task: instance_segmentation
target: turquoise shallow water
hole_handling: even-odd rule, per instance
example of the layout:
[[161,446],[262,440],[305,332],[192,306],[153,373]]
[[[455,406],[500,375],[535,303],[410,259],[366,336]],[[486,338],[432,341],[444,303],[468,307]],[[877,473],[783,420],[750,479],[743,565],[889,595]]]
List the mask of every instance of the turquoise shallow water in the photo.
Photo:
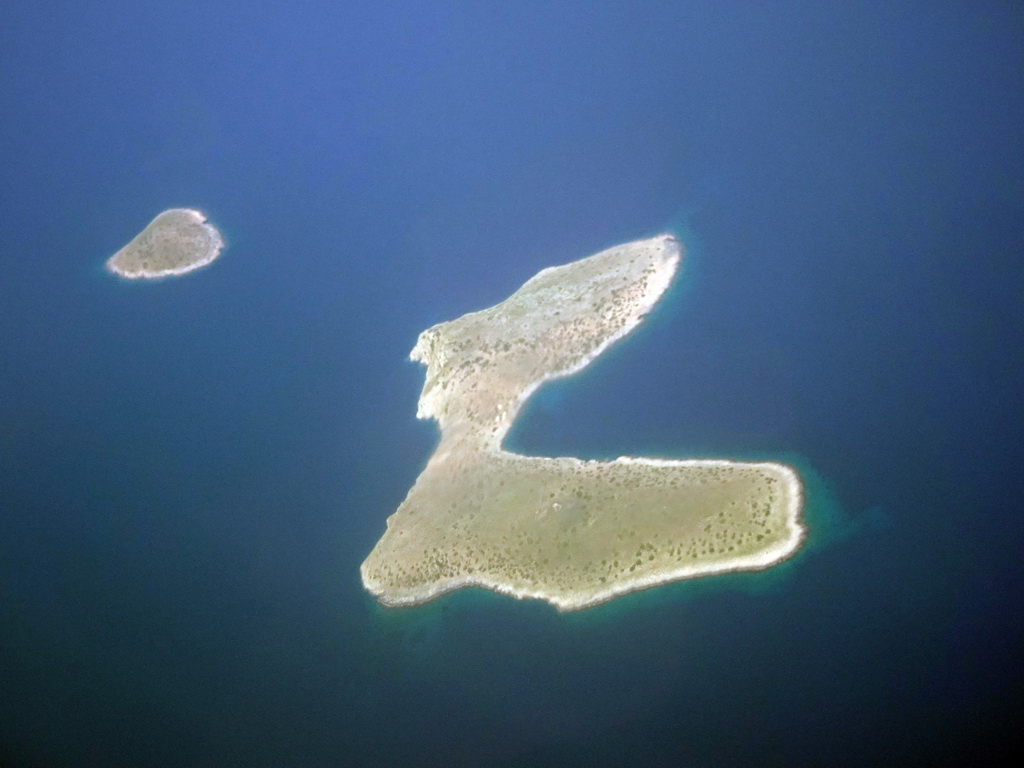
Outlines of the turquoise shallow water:
[[[513,13],[503,4],[218,4],[189,7],[114,2],[104,15],[42,3],[10,10],[0,33],[3,82],[0,260],[0,763],[40,766],[652,765],[657,766],[984,765],[1012,749],[1021,715],[1020,422],[1022,152],[1021,19],[1013,4],[858,4],[766,10],[739,3],[526,5]],[[426,461],[437,434],[414,416],[423,370],[405,359],[421,329],[504,299],[537,270],[672,227],[689,247],[679,279],[647,323],[577,376],[545,386],[528,404],[507,445],[525,453],[603,458],[627,455],[785,460],[808,481],[808,546],[780,568],[665,586],[574,615],[469,589],[407,612],[381,610],[360,588],[358,567]],[[222,229],[229,247],[213,266],[180,280],[144,285],[110,279],[101,264],[162,208],[199,207]]]

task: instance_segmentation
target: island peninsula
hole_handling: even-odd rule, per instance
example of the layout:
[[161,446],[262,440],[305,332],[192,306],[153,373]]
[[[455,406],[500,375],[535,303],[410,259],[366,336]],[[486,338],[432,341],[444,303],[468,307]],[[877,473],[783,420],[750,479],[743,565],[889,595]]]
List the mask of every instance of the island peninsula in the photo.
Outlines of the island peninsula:
[[212,262],[220,253],[225,244],[220,232],[208,222],[205,215],[196,210],[184,208],[173,208],[162,212],[133,239],[106,262],[106,268],[111,272],[128,279],[156,279],[189,273]]
[[763,569],[792,555],[803,541],[801,482],[793,469],[780,463],[698,459],[678,460],[621,457],[611,462],[523,456],[503,450],[501,444],[524,402],[543,382],[577,372],[638,325],[673,280],[683,249],[671,234],[617,246],[572,263],[542,270],[503,303],[424,330],[409,356],[427,367],[417,417],[437,419],[441,434],[437,448],[361,568],[363,586],[385,606],[415,605],[461,587],[475,585],[520,598],[540,598],[564,611],[584,608],[654,585],[725,571]]

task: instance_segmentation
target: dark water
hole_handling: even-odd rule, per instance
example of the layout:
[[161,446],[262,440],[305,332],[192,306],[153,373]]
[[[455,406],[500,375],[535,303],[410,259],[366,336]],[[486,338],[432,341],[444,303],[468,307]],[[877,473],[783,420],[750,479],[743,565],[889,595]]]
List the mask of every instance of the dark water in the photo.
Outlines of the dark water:
[[[438,3],[15,3],[0,13],[0,205],[0,763],[35,766],[653,765],[658,766],[985,765],[1011,750],[1022,722],[1022,403],[1024,187],[1024,15],[1019,4],[933,2],[752,5],[746,2]],[[809,483],[810,542],[798,557],[774,570],[671,585],[573,616],[471,590],[398,614],[380,609],[362,592],[357,569],[429,455],[437,432],[413,417],[422,371],[404,359],[424,327],[500,301],[540,268],[671,227],[690,247],[681,277],[648,324],[577,377],[547,386],[529,405],[510,443],[525,453],[603,457],[625,454],[783,459],[799,466]],[[156,284],[127,284],[104,275],[101,264],[164,207],[200,207],[222,228],[230,246],[208,270]]]

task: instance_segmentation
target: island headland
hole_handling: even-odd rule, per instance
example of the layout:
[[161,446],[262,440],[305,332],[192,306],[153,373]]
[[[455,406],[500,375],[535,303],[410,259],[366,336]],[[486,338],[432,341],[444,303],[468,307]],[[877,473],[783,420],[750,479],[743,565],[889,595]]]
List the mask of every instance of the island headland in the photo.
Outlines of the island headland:
[[107,270],[126,279],[156,279],[186,274],[209,264],[219,255],[225,244],[220,233],[200,211],[184,208],[173,208],[162,212],[155,218],[134,238],[105,262]]
[[409,357],[427,367],[416,416],[437,420],[441,435],[436,450],[361,567],[362,584],[385,606],[414,605],[471,584],[516,597],[543,599],[563,611],[586,608],[627,593],[660,584],[719,572],[765,568],[794,554],[803,540],[801,481],[793,468],[780,463],[707,459],[619,458],[611,462],[523,456],[502,449],[501,444],[526,399],[544,382],[577,372],[638,325],[671,283],[682,257],[682,245],[670,233],[614,247],[572,263],[542,270],[506,300],[494,306],[423,331]]

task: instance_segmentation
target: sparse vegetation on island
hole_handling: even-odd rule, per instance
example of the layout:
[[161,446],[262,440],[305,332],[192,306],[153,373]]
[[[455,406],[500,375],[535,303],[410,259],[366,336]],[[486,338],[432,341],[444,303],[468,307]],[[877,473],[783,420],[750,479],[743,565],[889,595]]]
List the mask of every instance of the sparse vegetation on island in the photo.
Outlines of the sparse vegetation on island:
[[476,585],[517,597],[542,598],[563,611],[585,608],[648,586],[719,572],[765,568],[791,555],[803,541],[801,482],[793,469],[780,463],[694,459],[677,460],[622,457],[612,462],[522,456],[503,450],[501,444],[525,400],[545,381],[577,372],[639,324],[673,280],[683,249],[671,234],[618,246],[581,260],[541,271],[501,304],[433,327],[421,334],[410,356],[427,368],[417,416],[437,419],[442,434],[435,452],[361,568],[363,584],[383,604],[393,606],[421,603],[462,586]]
[[189,273],[210,263],[219,255],[224,245],[221,234],[200,211],[184,208],[173,208],[160,213],[134,238],[106,262],[108,271],[128,279],[157,279]]

